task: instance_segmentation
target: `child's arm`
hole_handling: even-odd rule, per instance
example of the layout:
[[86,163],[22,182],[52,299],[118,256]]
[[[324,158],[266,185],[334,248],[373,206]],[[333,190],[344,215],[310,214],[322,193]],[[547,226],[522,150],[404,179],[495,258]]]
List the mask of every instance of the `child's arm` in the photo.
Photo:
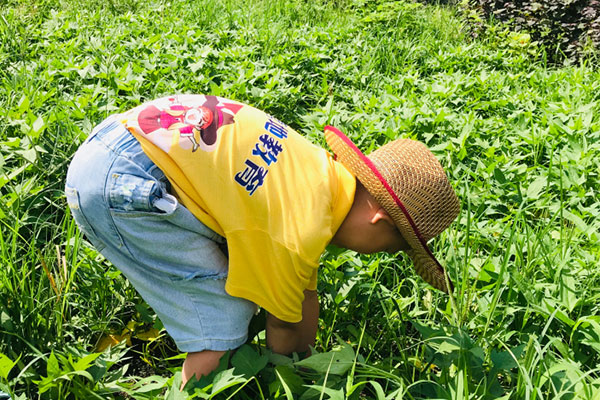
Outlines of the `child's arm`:
[[289,354],[293,352],[301,353],[309,351],[309,346],[314,346],[318,324],[319,310],[319,301],[316,291],[304,290],[305,297],[302,306],[302,321],[295,323],[286,322],[279,319],[270,314],[267,314],[266,328],[267,338],[267,344],[270,349],[277,353],[284,354]]

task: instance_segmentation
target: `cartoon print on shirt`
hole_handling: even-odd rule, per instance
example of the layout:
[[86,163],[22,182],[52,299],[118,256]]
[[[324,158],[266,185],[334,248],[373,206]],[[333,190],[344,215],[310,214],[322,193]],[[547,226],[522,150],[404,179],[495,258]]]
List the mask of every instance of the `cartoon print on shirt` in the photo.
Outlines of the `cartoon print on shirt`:
[[138,123],[141,131],[148,135],[159,130],[164,129],[170,132],[179,134],[179,144],[182,149],[190,149],[194,152],[199,148],[205,151],[213,151],[216,147],[218,130],[221,126],[234,123],[234,116],[243,106],[239,104],[222,102],[220,98],[213,96],[203,96],[205,101],[191,107],[181,104],[176,97],[170,97],[164,107],[156,103],[149,105],[138,114]]

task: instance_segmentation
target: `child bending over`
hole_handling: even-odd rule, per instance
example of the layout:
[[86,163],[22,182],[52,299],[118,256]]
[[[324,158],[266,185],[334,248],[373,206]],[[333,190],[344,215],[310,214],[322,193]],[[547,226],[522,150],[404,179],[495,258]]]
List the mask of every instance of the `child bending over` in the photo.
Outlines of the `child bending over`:
[[178,95],[158,99],[109,118],[96,127],[76,153],[67,173],[66,194],[74,219],[96,249],[121,270],[157,314],[181,351],[188,354],[183,366],[184,382],[194,375],[200,377],[214,370],[224,352],[241,346],[247,339],[249,321],[260,306],[267,311],[266,330],[268,347],[279,353],[305,352],[314,344],[320,307],[316,292],[319,257],[329,243],[363,253],[405,251],[412,259],[417,272],[433,286],[447,293],[453,289],[450,281],[426,243],[449,226],[459,212],[459,202],[439,162],[421,142],[405,139],[393,140],[366,157],[343,133],[333,127],[325,126],[325,137],[335,156],[308,141],[285,124],[263,112],[242,103],[210,95]]

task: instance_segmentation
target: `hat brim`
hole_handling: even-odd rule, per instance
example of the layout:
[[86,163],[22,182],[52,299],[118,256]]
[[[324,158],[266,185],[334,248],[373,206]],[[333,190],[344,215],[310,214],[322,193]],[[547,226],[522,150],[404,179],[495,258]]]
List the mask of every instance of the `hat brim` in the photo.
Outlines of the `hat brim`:
[[416,272],[427,282],[439,290],[449,293],[453,291],[453,285],[446,273],[444,268],[432,253],[410,214],[402,202],[373,162],[365,155],[358,148],[348,137],[335,127],[325,126],[325,137],[337,160],[350,170],[363,185],[375,198],[382,207],[390,214],[402,236],[406,240],[410,247],[406,252],[413,261]]

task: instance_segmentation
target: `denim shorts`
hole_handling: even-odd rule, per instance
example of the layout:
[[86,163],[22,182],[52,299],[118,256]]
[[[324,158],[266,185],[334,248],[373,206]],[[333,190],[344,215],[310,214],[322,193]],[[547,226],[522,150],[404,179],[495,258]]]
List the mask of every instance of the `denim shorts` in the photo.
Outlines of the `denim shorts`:
[[237,348],[247,340],[249,322],[257,308],[255,304],[244,299],[230,296],[224,290],[228,269],[228,260],[225,251],[225,239],[204,225],[168,191],[169,184],[164,174],[143,152],[139,143],[118,120],[114,115],[98,125],[75,154],[68,170],[65,190],[68,203],[76,222],[90,243],[124,274],[144,299],[155,311],[181,351],[194,352],[205,350],[222,351]]

